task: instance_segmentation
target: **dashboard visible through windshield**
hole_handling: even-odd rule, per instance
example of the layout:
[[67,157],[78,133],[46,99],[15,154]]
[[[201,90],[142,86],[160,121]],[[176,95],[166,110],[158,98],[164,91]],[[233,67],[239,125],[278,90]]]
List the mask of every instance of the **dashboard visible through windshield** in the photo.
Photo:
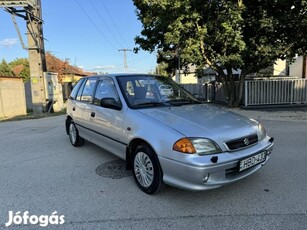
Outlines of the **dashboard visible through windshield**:
[[126,100],[128,105],[132,108],[152,107],[159,106],[177,106],[181,105],[190,104],[200,103],[196,98],[171,79],[166,77],[156,76],[143,76],[139,75],[133,76],[121,76],[116,78],[120,86],[122,93]]

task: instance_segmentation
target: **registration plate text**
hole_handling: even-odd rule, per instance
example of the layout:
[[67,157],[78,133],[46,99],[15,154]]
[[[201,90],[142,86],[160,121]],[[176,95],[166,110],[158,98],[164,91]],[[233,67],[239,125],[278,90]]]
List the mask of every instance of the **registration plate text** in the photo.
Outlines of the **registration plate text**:
[[240,172],[256,165],[261,163],[265,161],[266,157],[266,152],[262,152],[260,153],[255,155],[240,161],[239,164],[239,170]]

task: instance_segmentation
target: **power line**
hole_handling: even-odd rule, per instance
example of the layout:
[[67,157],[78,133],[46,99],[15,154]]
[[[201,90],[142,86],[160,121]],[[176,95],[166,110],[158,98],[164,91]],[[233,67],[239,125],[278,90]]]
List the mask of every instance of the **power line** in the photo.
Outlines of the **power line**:
[[102,16],[95,6],[92,0],[90,0],[90,2],[92,6],[95,10],[97,14],[107,29],[117,43],[121,43],[119,41],[113,33],[112,31],[104,20]]
[[126,45],[127,47],[128,45],[128,44],[126,40],[122,35],[116,24],[113,19],[113,18],[104,2],[105,1],[100,1],[105,9],[105,11],[106,11],[108,15],[111,20],[112,24],[113,22],[114,27],[121,38]]
[[127,69],[128,69],[127,60],[127,53],[126,55],[127,51],[133,51],[130,49],[120,49],[117,51],[123,51],[124,53],[124,68]]
[[100,29],[95,22],[89,15],[86,11],[81,5],[78,0],[75,0],[75,1],[79,7],[80,7],[83,12],[88,18],[91,22],[96,28],[104,39],[115,49],[116,49],[116,48],[112,42],[110,42],[110,41],[104,34]]
[[129,66],[134,66],[139,64],[147,60],[144,59],[146,59],[152,55],[153,54],[148,54],[147,52],[147,54],[135,59],[130,62]]

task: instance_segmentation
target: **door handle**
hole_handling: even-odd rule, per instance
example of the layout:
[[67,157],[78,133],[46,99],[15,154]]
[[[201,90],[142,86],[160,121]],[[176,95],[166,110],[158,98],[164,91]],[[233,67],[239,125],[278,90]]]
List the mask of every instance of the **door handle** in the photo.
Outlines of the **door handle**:
[[95,112],[91,112],[91,117],[95,117]]
[[77,109],[74,107],[71,109],[74,111]]

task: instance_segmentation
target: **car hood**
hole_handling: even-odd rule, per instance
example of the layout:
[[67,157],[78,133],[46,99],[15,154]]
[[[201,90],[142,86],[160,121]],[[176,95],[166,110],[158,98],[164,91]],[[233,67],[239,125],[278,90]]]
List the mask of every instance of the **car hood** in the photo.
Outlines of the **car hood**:
[[169,107],[160,107],[141,109],[140,112],[176,130],[185,136],[190,137],[204,137],[208,138],[228,140],[256,133],[257,131],[257,121],[230,112],[213,105],[203,104],[198,104],[196,105],[188,105]]

